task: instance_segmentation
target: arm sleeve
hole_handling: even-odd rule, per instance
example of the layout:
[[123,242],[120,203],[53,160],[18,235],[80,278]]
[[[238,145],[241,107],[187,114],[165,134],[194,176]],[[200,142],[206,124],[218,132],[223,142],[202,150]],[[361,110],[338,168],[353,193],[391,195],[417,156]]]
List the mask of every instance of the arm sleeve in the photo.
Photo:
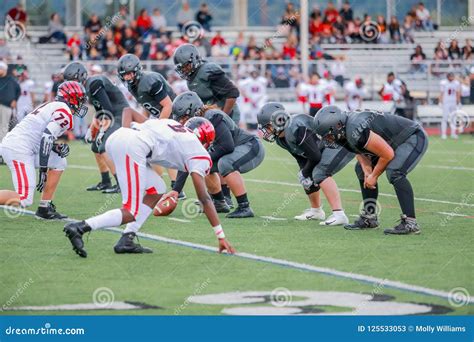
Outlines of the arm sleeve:
[[221,157],[225,155],[233,152],[235,147],[232,135],[229,129],[225,124],[220,117],[215,117],[210,121],[214,126],[216,134],[216,138],[209,153],[213,162],[214,163],[218,161]]
[[222,70],[216,71],[209,75],[209,79],[211,88],[214,95],[219,98],[235,98],[239,97],[240,93],[238,89],[230,79],[226,76]]
[[304,152],[305,156],[307,157],[307,161],[301,170],[304,177],[311,177],[314,167],[320,162],[321,158],[321,153],[319,144],[319,140],[316,135],[309,130],[305,127],[299,127],[296,133],[296,142]]
[[113,109],[112,104],[106,91],[101,80],[96,80],[91,83],[90,88],[91,95],[99,102],[103,110],[107,112],[112,114],[113,113]]
[[162,81],[158,80],[156,80],[151,86],[149,91],[149,95],[155,99],[158,103],[160,102],[168,96],[166,89]]
[[[55,138],[48,128],[46,128],[43,133],[40,143],[39,160],[39,164],[40,168],[47,168],[48,166],[49,157],[52,149]],[[52,123],[51,123],[47,126],[49,127]]]
[[175,183],[173,187],[173,190],[178,192],[179,194],[183,189],[185,184],[188,176],[189,175],[187,172],[179,171],[178,172]]

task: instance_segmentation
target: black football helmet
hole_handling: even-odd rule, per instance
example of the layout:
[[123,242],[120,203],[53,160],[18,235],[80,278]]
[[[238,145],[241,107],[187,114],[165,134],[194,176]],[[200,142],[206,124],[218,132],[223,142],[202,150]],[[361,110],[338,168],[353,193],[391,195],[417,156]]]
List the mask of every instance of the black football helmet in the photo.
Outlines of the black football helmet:
[[[127,83],[132,86],[136,84],[136,83],[140,78],[142,74],[142,67],[140,61],[138,57],[132,54],[126,54],[119,59],[118,64],[118,75],[121,81]],[[132,78],[128,80],[125,79],[125,75],[132,72]]]
[[83,84],[87,80],[88,74],[88,72],[86,68],[82,63],[78,62],[70,62],[65,68],[63,72],[63,77],[65,81],[76,81]]
[[189,80],[194,72],[201,66],[202,60],[198,50],[195,45],[189,44],[183,44],[176,49],[174,53],[173,58],[175,69],[179,76],[183,79]]
[[202,101],[196,93],[191,91],[186,91],[175,98],[172,105],[172,113],[174,120],[179,121],[196,116],[198,112],[204,105]]

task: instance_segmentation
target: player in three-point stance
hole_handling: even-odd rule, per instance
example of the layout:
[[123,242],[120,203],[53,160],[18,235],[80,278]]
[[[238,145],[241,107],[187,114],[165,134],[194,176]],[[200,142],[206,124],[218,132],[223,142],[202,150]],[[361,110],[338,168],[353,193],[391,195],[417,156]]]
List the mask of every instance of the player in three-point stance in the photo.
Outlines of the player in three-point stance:
[[[226,239],[214,206],[207,192],[204,178],[212,168],[212,162],[208,153],[203,147],[195,134],[174,120],[163,119],[161,120],[149,120],[141,124],[136,124],[136,129],[122,128],[113,133],[107,142],[106,149],[110,155],[116,167],[119,183],[122,190],[122,208],[110,210],[102,214],[79,222],[71,223],[65,226],[64,230],[72,245],[75,252],[82,257],[87,256],[82,238],[83,234],[89,231],[107,227],[114,227],[126,224],[126,228],[114,248],[116,253],[152,253],[151,249],[142,246],[134,241],[138,231],[150,215],[166,189],[165,183],[157,173],[152,170],[149,164],[155,164],[190,173],[198,197],[218,239],[220,251],[226,250],[230,253],[235,252]],[[163,200],[175,195],[169,192],[164,196]]]
[[356,230],[378,227],[377,213],[378,183],[378,178],[385,170],[389,182],[393,185],[402,211],[400,223],[393,228],[383,230],[385,234],[420,234],[420,229],[416,221],[413,189],[407,178],[407,174],[414,169],[423,156],[428,146],[428,139],[426,134],[418,123],[400,116],[367,110],[351,112],[343,112],[335,106],[329,106],[320,110],[315,117],[315,130],[330,147],[343,146],[356,154],[357,162],[355,170],[359,181],[364,204],[364,208],[358,220],[353,224],[346,225],[345,228]]
[[[313,127],[313,118],[306,114],[302,114],[290,116],[281,103],[271,102],[264,105],[258,115],[259,126],[263,134],[263,138],[270,142],[276,142],[277,145],[286,150],[295,158],[300,168],[298,176],[312,206],[300,215],[294,217],[298,220],[323,220],[320,224],[333,226],[347,224],[349,221],[343,210],[340,196],[337,186],[332,176],[340,170],[354,158],[354,154],[343,148],[333,149],[325,148],[320,139],[315,133]],[[319,188],[322,189],[332,209],[332,214],[327,219],[321,205]]]
[[[36,212],[36,217],[44,219],[62,219],[67,217],[58,213],[52,201],[61,176],[67,165],[66,157],[69,153],[69,145],[55,143],[55,140],[73,127],[73,114],[83,118],[87,113],[86,103],[87,99],[86,92],[83,86],[76,82],[64,82],[59,87],[54,101],[44,103],[25,116],[23,120],[10,132],[3,138],[0,153],[11,171],[15,191],[5,190],[0,190],[0,204],[15,205],[23,207],[32,206],[35,188],[42,193],[40,204]],[[36,183],[35,168],[39,168],[38,182]]]

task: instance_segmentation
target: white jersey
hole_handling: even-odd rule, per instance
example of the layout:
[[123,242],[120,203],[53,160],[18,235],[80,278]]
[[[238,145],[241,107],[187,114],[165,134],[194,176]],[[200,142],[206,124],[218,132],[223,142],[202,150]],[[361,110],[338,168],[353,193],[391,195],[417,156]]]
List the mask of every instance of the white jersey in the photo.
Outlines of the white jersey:
[[187,82],[188,81],[179,79],[170,84],[172,88],[176,94],[177,95],[178,95],[185,92],[189,90],[188,85],[187,87]]
[[396,101],[403,100],[402,89],[402,83],[400,80],[396,79],[391,83],[385,83],[383,87],[383,96],[384,100],[391,100]]
[[441,90],[443,96],[442,97],[443,103],[456,104],[457,102],[457,95],[461,90],[461,85],[459,81],[457,80],[450,81],[446,79],[440,82],[440,92]]
[[255,78],[251,77],[247,77],[249,78],[244,79],[240,84],[241,89],[246,100],[251,103],[258,107],[260,103],[265,101],[267,93],[267,79],[263,77],[259,77]]
[[19,97],[17,102],[18,116],[18,120],[21,121],[29,112],[33,110],[33,104],[31,94],[32,89],[34,85],[34,81],[29,79],[27,79],[20,83],[21,93],[20,97]]
[[43,133],[46,128],[50,131],[51,135],[56,139],[68,130],[73,128],[73,116],[68,106],[62,102],[55,101],[53,102],[46,102],[39,106],[31,112],[11,131],[6,135],[2,142],[3,146],[24,154],[35,154],[39,152],[40,145]]
[[324,79],[320,81],[320,82],[324,88],[324,105],[334,105],[336,100],[335,97],[336,92],[338,85],[336,81],[332,79],[326,80],[328,79]]
[[148,120],[137,127],[140,131],[139,139],[149,146],[151,150],[151,156],[146,160],[152,164],[157,164],[167,168],[175,169],[185,172],[196,172],[203,176],[208,174],[212,166],[212,161],[208,153],[194,133],[179,123],[174,120],[168,119],[162,119],[158,120]]
[[347,105],[348,109],[352,111],[357,109],[361,109],[361,102],[364,97],[366,94],[365,88],[363,87],[358,88],[354,82],[348,82],[345,87],[345,90],[347,98]]
[[326,89],[324,84],[320,83],[319,83],[315,85],[312,84],[308,84],[306,88],[306,92],[309,105],[312,107],[320,107],[322,106],[325,99],[325,93]]

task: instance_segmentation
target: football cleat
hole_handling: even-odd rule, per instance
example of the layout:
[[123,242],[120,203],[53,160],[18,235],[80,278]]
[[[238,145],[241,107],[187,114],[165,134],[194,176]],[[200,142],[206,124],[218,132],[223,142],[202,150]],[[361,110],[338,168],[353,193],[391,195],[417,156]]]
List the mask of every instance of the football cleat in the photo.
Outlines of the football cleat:
[[320,225],[329,226],[334,226],[345,225],[349,224],[349,220],[348,218],[343,211],[334,211],[326,220],[322,222],[320,222]]
[[324,220],[326,216],[325,217],[325,213],[322,208],[307,208],[309,209],[305,209],[303,213],[294,217],[297,220],[303,221],[308,220]]
[[91,227],[87,225],[86,221],[76,222],[70,223],[65,226],[63,230],[65,233],[66,237],[68,237],[72,245],[74,251],[81,257],[85,258],[87,257],[87,253],[84,248],[84,243],[82,238],[83,234],[91,230]]
[[187,197],[184,191],[181,191],[178,195],[178,200],[185,200]]
[[40,219],[53,220],[59,220],[67,218],[67,216],[63,215],[56,211],[56,206],[51,202],[45,207],[39,206],[35,214],[35,217]]
[[420,228],[417,223],[416,220],[412,219],[408,219],[406,215],[401,215],[400,223],[396,226],[393,228],[384,230],[384,234],[389,235],[389,234],[394,235],[420,234]]
[[250,207],[248,202],[244,202],[239,204],[236,210],[233,211],[233,212],[226,215],[226,218],[247,218],[254,217],[254,213]]
[[112,187],[112,185],[111,183],[107,183],[99,182],[98,184],[90,186],[87,188],[85,189],[88,191],[101,191],[106,189]]
[[121,193],[121,190],[118,184],[111,186],[103,190],[102,193],[107,194],[112,194]]
[[130,253],[130,254],[153,253],[153,250],[149,248],[141,246],[141,245],[134,242],[136,234],[132,232],[128,233],[124,233],[120,239],[114,247],[115,253],[120,254]]
[[373,214],[368,214],[367,212],[363,211],[357,220],[352,224],[347,224],[343,227],[348,230],[354,230],[371,229],[378,228],[379,222],[378,224],[377,215]]
[[230,212],[230,208],[225,200],[214,200],[213,198],[213,202],[217,213],[228,213]]
[[234,207],[233,200],[232,202],[232,197],[230,196],[224,196],[226,202],[230,209],[233,209]]

